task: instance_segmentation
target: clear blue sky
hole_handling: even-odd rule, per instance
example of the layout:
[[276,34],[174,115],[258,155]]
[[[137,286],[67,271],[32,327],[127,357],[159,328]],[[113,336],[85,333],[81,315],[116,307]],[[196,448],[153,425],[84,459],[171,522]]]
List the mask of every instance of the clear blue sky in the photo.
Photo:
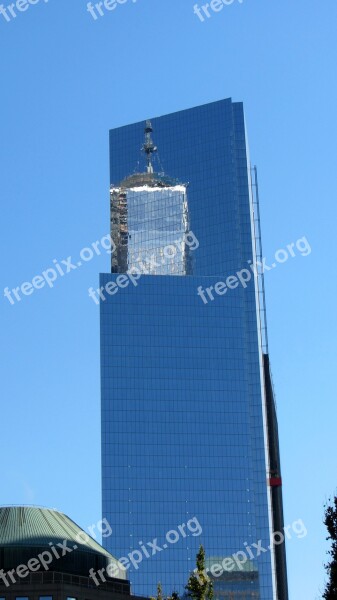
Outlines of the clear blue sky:
[[[337,2],[247,0],[235,2],[202,23],[193,12],[194,0],[130,0],[95,21],[86,10],[86,0],[42,0],[8,22],[0,14],[1,79],[2,84],[0,125],[2,285],[12,289],[69,256],[78,257],[80,250],[109,232],[108,132],[109,128],[227,97],[245,103],[252,162],[259,167],[264,252],[267,257],[305,234],[312,246],[312,255],[291,260],[267,275],[266,282],[271,357],[278,404],[284,483],[285,521],[290,524],[300,517],[309,529],[307,538],[288,542],[290,600],[319,599],[324,581],[326,533],[322,523],[324,501],[337,487],[336,426],[336,107]],[[3,341],[1,427],[1,503],[34,503],[57,507],[85,527],[100,519],[100,446],[99,311],[87,295],[87,289],[98,282],[98,272],[109,270],[109,256],[105,254],[55,282],[55,287],[38,290],[13,306],[3,297],[1,303]]]

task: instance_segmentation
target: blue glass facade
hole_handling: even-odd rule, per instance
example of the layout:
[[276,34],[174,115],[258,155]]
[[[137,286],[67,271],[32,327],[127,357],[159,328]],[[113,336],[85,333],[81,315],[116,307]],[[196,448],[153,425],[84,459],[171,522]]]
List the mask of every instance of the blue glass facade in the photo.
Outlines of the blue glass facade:
[[[256,282],[253,275],[245,287],[238,285],[220,295],[215,293],[217,283],[245,268],[254,260],[253,224],[243,107],[229,99],[151,120],[165,173],[188,185],[187,192],[174,195],[175,214],[188,215],[188,224],[198,242],[192,247],[193,259],[188,270],[167,270],[137,278],[120,275],[128,270],[145,238],[138,233],[136,246],[130,241],[130,254],[124,270],[115,262],[114,273],[100,275],[105,300],[101,304],[102,454],[103,514],[112,526],[113,535],[105,540],[107,549],[118,558],[124,557],[134,591],[139,594],[154,595],[158,580],[163,584],[164,592],[183,591],[190,571],[194,568],[196,552],[202,542],[208,557],[220,556],[227,557],[261,541],[263,548],[269,548],[271,527],[267,481],[265,415]],[[110,136],[112,189],[120,191],[120,182],[134,172],[138,161],[144,126],[143,122],[112,130]],[[275,599],[273,580],[273,551],[266,551],[254,560],[256,571],[254,594],[243,592],[241,583],[229,578],[234,592],[247,594],[241,598]],[[132,236],[139,226],[138,213],[146,220],[144,206],[137,214],[134,194],[130,194]],[[164,196],[158,195],[159,222],[167,217]],[[206,304],[197,292],[200,287],[212,289]],[[153,238],[156,252],[160,245],[158,236]],[[184,230],[175,228],[173,237],[179,236]],[[175,241],[169,236],[164,243]]]

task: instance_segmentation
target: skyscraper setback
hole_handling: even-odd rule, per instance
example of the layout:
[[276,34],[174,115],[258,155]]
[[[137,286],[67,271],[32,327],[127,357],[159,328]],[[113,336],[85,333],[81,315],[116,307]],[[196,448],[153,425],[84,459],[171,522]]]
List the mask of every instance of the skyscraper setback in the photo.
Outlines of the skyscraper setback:
[[[255,262],[261,251],[256,187],[252,184],[242,104],[227,99],[110,131],[111,176],[111,235],[115,247],[110,274],[101,274],[101,286],[113,285],[122,273],[143,273],[134,285],[127,285],[101,303],[102,457],[103,513],[115,532],[107,541],[107,549],[119,558],[136,551],[146,543],[156,541],[158,550],[138,564],[126,564],[135,593],[153,595],[160,580],[166,593],[183,591],[200,543],[205,547],[208,564],[248,550],[254,543],[270,549],[244,564],[219,582],[219,598],[288,599],[284,544],[273,547],[270,537],[283,526],[281,481],[276,418],[267,347],[262,276],[254,276],[246,287],[233,284],[228,293],[205,305],[200,299],[197,289],[214,287],[222,279]],[[185,526],[193,520],[201,526],[197,532]],[[176,530],[177,536],[167,535]]]

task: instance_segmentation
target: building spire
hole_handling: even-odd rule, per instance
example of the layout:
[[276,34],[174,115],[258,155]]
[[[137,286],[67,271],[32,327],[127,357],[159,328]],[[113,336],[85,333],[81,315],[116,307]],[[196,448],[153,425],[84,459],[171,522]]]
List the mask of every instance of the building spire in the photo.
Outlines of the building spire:
[[142,148],[146,154],[147,166],[147,173],[153,173],[152,156],[153,152],[157,152],[157,148],[154,144],[151,135],[153,131],[152,125],[150,120],[147,120],[145,130],[145,142]]

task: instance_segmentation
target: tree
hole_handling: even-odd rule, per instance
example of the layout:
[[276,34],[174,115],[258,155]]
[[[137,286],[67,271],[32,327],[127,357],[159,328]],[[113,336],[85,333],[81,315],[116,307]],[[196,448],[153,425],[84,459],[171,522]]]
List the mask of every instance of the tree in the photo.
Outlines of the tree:
[[156,598],[152,597],[151,596],[150,600],[164,600],[163,596],[162,585],[160,582],[157,585],[157,594]]
[[150,600],[180,600],[180,598],[177,592],[173,592],[171,596],[166,596],[168,597],[164,598],[162,587],[162,584],[159,582],[157,585],[157,594],[156,598],[151,597]]
[[325,567],[329,575],[329,581],[327,584],[323,597],[326,600],[337,600],[337,497],[336,495],[333,501],[329,500],[329,505],[325,506],[325,515],[324,524],[326,525],[329,535],[326,539],[332,541],[332,546],[328,553],[332,559]]
[[178,593],[174,591],[171,596],[169,596],[168,595],[167,600],[180,600],[180,597]]
[[205,567],[205,551],[202,544],[196,557],[196,569],[190,576],[187,585],[184,587],[187,591],[187,596],[195,600],[212,600],[214,595],[213,589],[213,585],[211,581],[207,575]]

